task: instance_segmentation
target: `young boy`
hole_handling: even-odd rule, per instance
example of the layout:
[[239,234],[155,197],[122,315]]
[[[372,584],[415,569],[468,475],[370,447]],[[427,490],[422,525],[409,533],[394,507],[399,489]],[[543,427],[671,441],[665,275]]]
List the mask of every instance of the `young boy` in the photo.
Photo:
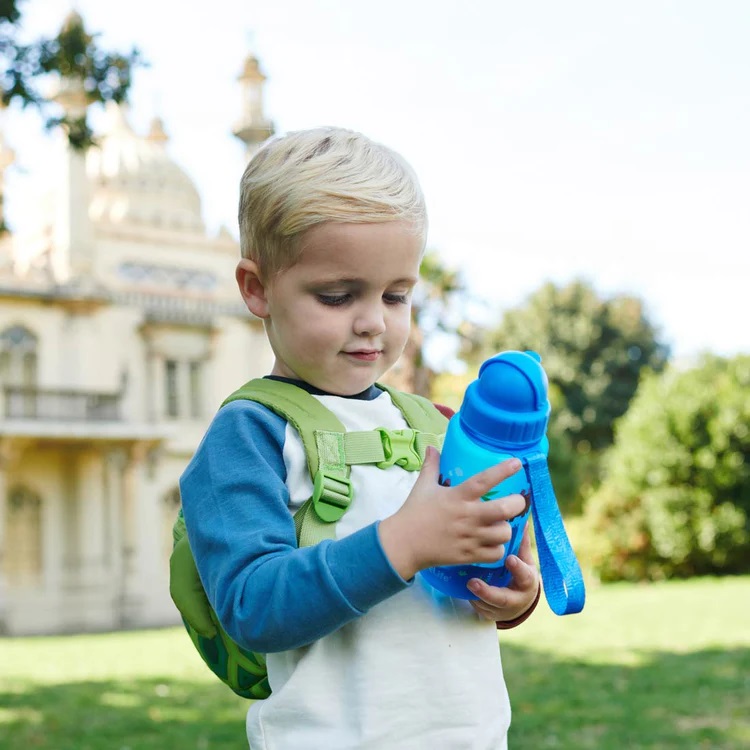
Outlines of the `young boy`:
[[[471,602],[448,598],[431,589],[416,573],[433,565],[497,561],[511,533],[506,521],[521,512],[525,501],[519,495],[482,503],[481,496],[520,468],[512,458],[452,488],[438,485],[439,453],[429,448],[420,473],[365,464],[351,467],[354,502],[336,525],[336,538],[298,549],[292,515],[313,493],[303,447],[297,432],[274,412],[252,401],[237,400],[220,409],[179,483],[189,540],[208,598],[229,635],[242,647],[266,653],[272,696],[249,706],[247,732],[251,750],[458,749],[496,750],[506,747],[510,712],[495,630],[522,622],[538,600],[539,578],[525,541],[519,556],[507,559],[514,583],[500,590],[475,579],[470,586],[479,598]],[[276,360],[269,378],[293,382],[312,394],[351,430],[404,429],[407,425],[389,395],[375,383],[399,358],[409,334],[411,298],[425,244],[426,210],[420,187],[409,166],[395,153],[355,132],[329,128],[292,133],[269,142],[251,159],[242,178],[239,217],[242,256],[235,275],[248,311],[262,319]]]

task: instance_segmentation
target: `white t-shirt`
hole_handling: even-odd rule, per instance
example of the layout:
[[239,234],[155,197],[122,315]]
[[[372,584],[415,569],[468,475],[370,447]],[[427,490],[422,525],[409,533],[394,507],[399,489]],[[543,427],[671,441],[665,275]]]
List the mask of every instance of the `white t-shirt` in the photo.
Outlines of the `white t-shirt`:
[[[413,584],[372,607],[368,612],[307,646],[266,656],[272,696],[249,707],[246,724],[250,750],[504,750],[512,711],[504,681],[496,625],[477,616],[468,602],[452,599],[433,590],[417,575]],[[395,466],[385,470],[369,465],[355,465],[351,470],[354,500],[336,528],[337,539],[343,538],[398,511],[419,475]],[[349,430],[398,429],[408,426],[386,392],[371,401],[328,396],[316,396]],[[283,454],[292,512],[311,496],[312,488],[301,441],[293,427],[286,425]]]

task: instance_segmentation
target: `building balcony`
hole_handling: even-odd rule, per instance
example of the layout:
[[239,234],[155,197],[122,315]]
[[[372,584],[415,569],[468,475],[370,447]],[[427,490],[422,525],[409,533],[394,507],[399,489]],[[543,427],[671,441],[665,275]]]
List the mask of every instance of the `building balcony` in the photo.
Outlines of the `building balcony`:
[[172,436],[167,425],[134,420],[123,416],[123,392],[102,392],[66,389],[51,389],[17,386],[0,387],[0,443],[4,439],[13,439],[60,442],[104,442],[121,443],[144,442],[155,445]]
[[4,394],[4,418],[14,420],[27,420],[93,422],[114,422],[121,421],[121,403],[122,397],[120,393],[105,393],[73,390],[69,389],[44,389],[33,387],[6,386],[3,390]]

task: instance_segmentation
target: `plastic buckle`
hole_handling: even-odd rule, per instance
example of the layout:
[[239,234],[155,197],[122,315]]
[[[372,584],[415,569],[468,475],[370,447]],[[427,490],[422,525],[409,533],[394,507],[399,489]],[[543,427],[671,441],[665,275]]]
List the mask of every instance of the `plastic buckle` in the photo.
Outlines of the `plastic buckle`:
[[350,504],[353,496],[351,482],[347,476],[335,476],[319,470],[314,477],[312,501],[315,512],[322,521],[329,523],[336,522],[343,516]]
[[378,468],[385,469],[397,465],[408,471],[415,471],[421,468],[423,459],[416,447],[417,431],[410,429],[388,430],[384,428],[378,428],[381,438],[385,459],[375,464]]

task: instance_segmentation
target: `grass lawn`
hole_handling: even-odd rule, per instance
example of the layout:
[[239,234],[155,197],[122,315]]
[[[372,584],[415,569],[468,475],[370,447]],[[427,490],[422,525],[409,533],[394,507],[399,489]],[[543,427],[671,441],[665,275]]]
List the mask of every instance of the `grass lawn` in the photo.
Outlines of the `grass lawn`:
[[[645,585],[590,586],[584,613],[559,619],[548,611],[544,598],[534,616],[522,628],[502,634],[504,668],[514,708],[510,750],[572,749],[616,750],[621,748],[738,750],[750,747],[750,576]],[[221,685],[203,665],[182,630],[176,629],[67,637],[0,639],[0,748],[12,750],[187,750],[245,748],[244,715],[246,703]]]

